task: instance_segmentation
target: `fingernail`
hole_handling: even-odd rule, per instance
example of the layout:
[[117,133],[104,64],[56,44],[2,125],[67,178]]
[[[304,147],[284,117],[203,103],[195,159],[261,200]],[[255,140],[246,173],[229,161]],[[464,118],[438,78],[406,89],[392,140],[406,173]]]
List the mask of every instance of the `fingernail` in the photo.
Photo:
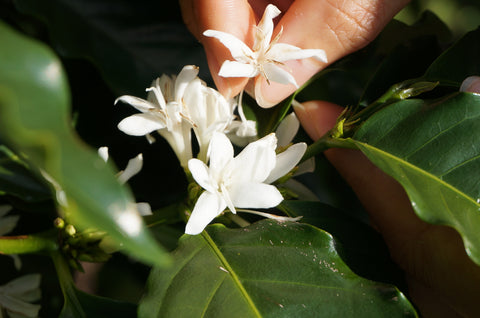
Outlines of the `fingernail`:
[[462,92],[469,92],[476,93],[480,93],[480,77],[478,76],[469,76],[471,77],[467,77],[462,83],[459,90]]

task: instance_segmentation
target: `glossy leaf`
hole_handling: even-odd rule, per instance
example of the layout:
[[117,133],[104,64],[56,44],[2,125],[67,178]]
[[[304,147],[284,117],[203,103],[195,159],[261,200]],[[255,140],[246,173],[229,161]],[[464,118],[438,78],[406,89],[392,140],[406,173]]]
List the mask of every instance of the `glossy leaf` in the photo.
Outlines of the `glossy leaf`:
[[372,162],[397,180],[405,189],[412,203],[413,208],[420,218],[430,223],[448,225],[456,229],[463,238],[467,252],[476,263],[480,264],[480,237],[477,232],[480,227],[480,178],[478,173],[480,166],[480,96],[467,93],[456,93],[437,101],[407,100],[395,103],[375,114],[361,126],[354,136],[352,142],[365,153]]
[[39,2],[34,0],[15,1],[18,8],[23,12],[37,16],[47,24],[55,48],[62,56],[86,58],[94,63],[104,75],[106,80],[117,94],[131,94],[141,96],[153,79],[163,74],[177,74],[185,64],[198,64],[204,80],[209,72],[202,46],[189,32],[182,21],[177,1],[160,1],[140,0],[133,3],[127,0],[112,1],[104,0],[87,1],[79,0],[47,0]]
[[470,32],[465,35],[441,55],[429,67],[424,76],[425,80],[436,81],[440,81],[441,84],[450,86],[459,87],[465,78],[472,75],[480,75],[480,27],[475,30]]
[[29,169],[26,163],[19,157],[6,147],[2,145],[0,148],[0,192],[17,197],[29,202],[33,202],[42,201],[50,198],[51,196],[50,191],[47,186],[38,179]]
[[202,234],[195,236],[184,235],[180,241],[179,248],[174,252],[175,264],[171,270],[163,271],[155,268],[149,278],[147,295],[140,304],[139,317],[304,317],[321,315],[323,317],[393,317],[416,316],[414,309],[401,293],[394,287],[385,284],[373,282],[357,276],[346,266],[336,252],[334,241],[330,235],[312,226],[298,223],[278,223],[272,220],[264,220],[245,228],[239,229],[228,229],[221,225],[209,226]]
[[[69,121],[69,92],[65,76],[59,62],[52,52],[44,46],[13,31],[4,24],[0,24],[0,36],[2,40],[0,51],[0,136],[14,150],[25,155],[32,164],[50,176],[57,194],[57,198],[68,218],[83,226],[96,228],[106,231],[127,250],[136,257],[151,264],[165,264],[168,260],[168,256],[156,243],[134,211],[134,201],[130,192],[116,181],[112,166],[105,164],[94,151],[81,142],[72,130]],[[62,198],[65,193],[67,202]]]
[[343,211],[320,202],[313,202],[293,200],[284,200],[279,207],[279,208],[291,217],[303,216],[299,222],[313,225],[327,232],[332,235],[335,241],[335,246],[340,256],[355,273],[365,278],[372,280],[393,284],[398,287],[405,285],[403,278],[403,273],[391,259],[388,249],[380,234],[367,224],[351,216]]

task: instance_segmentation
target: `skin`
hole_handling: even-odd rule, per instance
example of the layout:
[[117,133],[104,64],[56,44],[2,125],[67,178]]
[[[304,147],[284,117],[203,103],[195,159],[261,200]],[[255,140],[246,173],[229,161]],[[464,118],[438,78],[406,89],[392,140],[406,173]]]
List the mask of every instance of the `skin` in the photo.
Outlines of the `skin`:
[[[424,317],[480,317],[478,302],[480,298],[480,267],[473,263],[467,255],[459,234],[449,227],[427,224],[416,216],[403,189],[398,183],[378,169],[360,151],[345,149],[330,149],[325,152],[326,156],[350,185],[368,211],[372,223],[383,237],[390,250],[391,256],[405,272],[409,288],[409,295]],[[233,97],[245,88],[251,91],[251,82],[243,78],[219,78],[217,73],[224,60],[232,58],[229,51],[215,39],[205,37],[201,34],[208,29],[229,32],[251,46],[253,42],[253,27],[259,20],[267,4],[272,2],[282,11],[282,15],[274,20],[276,24],[274,34],[278,33],[283,24],[284,30],[279,42],[288,43],[303,48],[320,48],[325,50],[330,63],[363,47],[373,40],[388,22],[409,1],[377,0],[299,0],[295,1],[197,0],[180,0],[185,22],[190,30],[204,45],[211,73],[220,92],[228,97]],[[300,122],[312,139],[316,140],[331,129],[343,107],[324,101],[310,101],[294,109]],[[291,61],[286,63],[300,85],[328,65],[308,59],[300,61]],[[263,85],[263,97],[273,103],[278,103],[293,92],[293,87],[273,83],[269,85]],[[480,78],[473,78],[462,86],[462,90],[480,93]]]

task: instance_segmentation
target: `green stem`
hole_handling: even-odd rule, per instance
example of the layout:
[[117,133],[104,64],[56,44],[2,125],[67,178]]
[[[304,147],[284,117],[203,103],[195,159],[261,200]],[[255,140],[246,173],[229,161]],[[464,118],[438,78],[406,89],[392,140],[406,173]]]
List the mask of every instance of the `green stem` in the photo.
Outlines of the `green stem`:
[[329,132],[316,141],[308,147],[301,161],[302,162],[314,156],[323,152],[328,149],[333,148],[340,148],[357,149],[354,143],[348,139],[344,139],[336,138],[331,136],[331,130]]
[[75,315],[81,317],[86,317],[83,309],[81,304],[76,295],[76,289],[74,281],[72,275],[71,270],[67,262],[63,256],[60,252],[52,252],[51,255],[57,274],[62,292],[64,296],[64,307],[62,311],[61,315],[67,316],[71,316]]
[[58,246],[56,242],[56,236],[51,232],[44,233],[32,235],[10,236],[0,237],[0,254],[19,254],[36,253],[49,252],[58,250]]

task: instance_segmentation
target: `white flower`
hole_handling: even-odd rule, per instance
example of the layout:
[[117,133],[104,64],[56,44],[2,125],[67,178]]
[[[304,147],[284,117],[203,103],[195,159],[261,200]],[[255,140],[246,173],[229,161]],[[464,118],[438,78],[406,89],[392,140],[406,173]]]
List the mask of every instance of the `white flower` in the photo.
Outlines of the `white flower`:
[[276,206],[284,199],[276,187],[269,184],[285,174],[292,169],[301,158],[306,148],[306,144],[298,144],[291,147],[291,151],[286,151],[277,156],[275,152],[277,141],[275,134],[271,134],[247,145],[238,156],[233,157],[234,153],[233,146],[227,137],[221,133],[215,133],[212,138],[209,150],[209,166],[197,159],[191,159],[188,164],[192,176],[200,186],[206,190],[200,196],[187,223],[185,233],[193,235],[201,233],[206,226],[227,207],[232,213],[236,213],[236,208],[270,208]]
[[12,209],[12,207],[8,205],[0,205],[0,236],[3,236],[8,233],[12,231],[16,226],[19,219],[19,215],[7,215]]
[[[129,160],[125,169],[117,174],[117,180],[122,184],[124,184],[132,177],[140,172],[143,166],[143,155],[140,153],[135,157]],[[139,202],[135,204],[139,214],[143,216],[150,215],[153,213],[149,204],[145,202]],[[106,162],[107,162],[109,158],[108,147],[99,147],[98,152],[99,156]]]
[[[21,216],[15,215],[7,215],[12,209],[12,207],[8,205],[0,205],[0,236],[4,236],[13,230],[16,226],[20,217]],[[7,255],[13,258],[15,269],[20,270],[22,263],[18,255],[15,254],[11,255]]]
[[8,317],[37,317],[41,306],[31,303],[39,300],[41,296],[40,288],[39,287],[41,278],[39,274],[32,274],[28,275],[25,275],[11,281],[4,285],[0,286],[0,312],[4,310],[7,312]]
[[176,154],[182,166],[186,167],[188,161],[192,156],[190,131],[192,124],[185,112],[183,101],[184,96],[190,83],[197,78],[198,71],[198,67],[187,64],[177,76],[171,77],[164,75],[153,82],[151,87],[147,89],[148,93],[147,101],[133,96],[126,95],[119,97],[115,102],[121,101],[131,105],[142,113],[133,115],[124,119],[118,124],[118,128],[125,133],[134,136],[146,136],[157,130],[159,134],[166,139]]
[[193,125],[193,129],[199,143],[200,151],[198,156],[201,160],[206,161],[206,155],[210,141],[214,132],[223,132],[231,124],[234,119],[234,111],[235,105],[232,99],[228,101],[219,92],[214,89],[207,87],[205,83],[197,78],[189,84],[183,100],[187,115]]
[[[213,30],[207,30],[203,33],[205,36],[217,38],[231,53],[235,61],[224,61],[219,72],[219,76],[226,77],[255,77],[259,74],[266,78],[267,84],[271,81],[277,82],[283,84],[292,84],[298,88],[298,85],[290,72],[281,67],[285,61],[292,60],[303,59],[312,57],[322,62],[327,63],[325,51],[320,49],[302,49],[295,46],[284,43],[277,43],[281,35],[282,31],[271,41],[274,27],[273,19],[278,16],[281,12],[276,6],[269,4],[266,8],[263,16],[256,28],[255,38],[253,49],[251,49],[239,39],[229,33]],[[260,82],[255,82],[255,95],[257,96],[257,102],[262,107],[262,102],[258,97],[259,96]]]

